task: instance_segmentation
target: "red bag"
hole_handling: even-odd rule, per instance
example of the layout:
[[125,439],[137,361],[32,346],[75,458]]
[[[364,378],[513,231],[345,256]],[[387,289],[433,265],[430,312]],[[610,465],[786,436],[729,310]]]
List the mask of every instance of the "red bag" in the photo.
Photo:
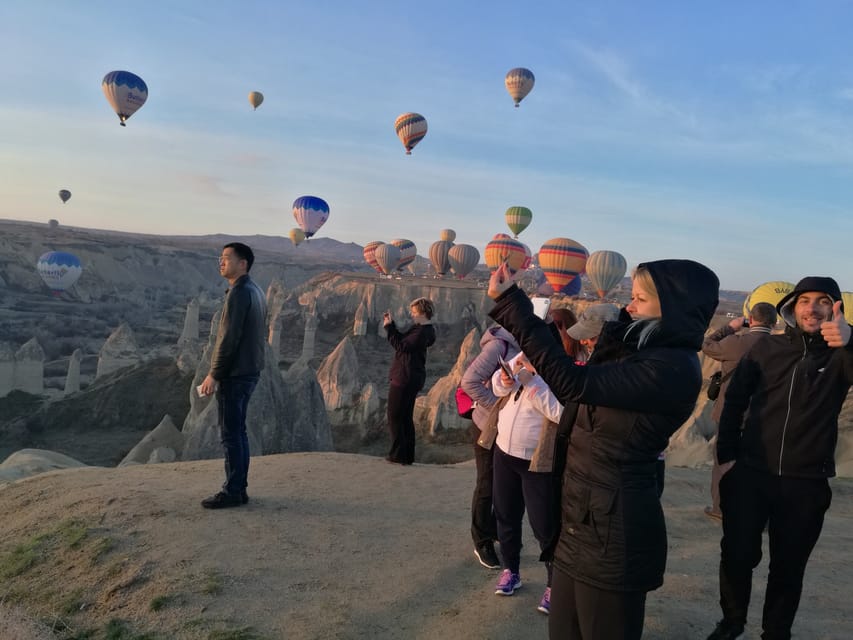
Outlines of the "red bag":
[[461,386],[458,386],[456,390],[455,397],[458,415],[463,418],[471,419],[474,411],[474,402],[471,397],[467,394]]

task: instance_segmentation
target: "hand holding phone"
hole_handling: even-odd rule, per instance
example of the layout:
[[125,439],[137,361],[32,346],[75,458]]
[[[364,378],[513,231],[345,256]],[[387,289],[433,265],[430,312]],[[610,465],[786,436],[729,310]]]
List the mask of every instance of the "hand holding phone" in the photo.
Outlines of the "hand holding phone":
[[550,308],[551,302],[551,298],[541,297],[533,297],[531,300],[533,304],[533,310],[535,315],[541,319],[545,319]]
[[499,356],[499,363],[500,367],[503,371],[506,376],[512,379],[517,379],[513,372],[511,367],[508,362],[504,360],[503,356]]

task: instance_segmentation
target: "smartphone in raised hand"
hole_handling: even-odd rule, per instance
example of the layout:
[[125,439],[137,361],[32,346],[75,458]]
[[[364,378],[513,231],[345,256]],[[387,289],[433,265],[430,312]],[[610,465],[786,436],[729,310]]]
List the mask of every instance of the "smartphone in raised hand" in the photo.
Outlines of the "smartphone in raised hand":
[[533,297],[531,300],[533,304],[533,310],[536,316],[544,320],[551,306],[551,299],[544,297]]
[[515,377],[511,367],[508,362],[504,360],[503,356],[499,356],[499,364],[504,373],[509,377],[514,379]]

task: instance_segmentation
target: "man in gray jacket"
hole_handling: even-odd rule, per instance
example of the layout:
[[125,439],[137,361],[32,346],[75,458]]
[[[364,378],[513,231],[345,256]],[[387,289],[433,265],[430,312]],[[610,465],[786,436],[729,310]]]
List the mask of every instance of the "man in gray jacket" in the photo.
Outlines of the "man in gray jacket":
[[[777,321],[777,312],[773,305],[765,302],[758,302],[751,308],[748,321],[749,331],[741,334],[740,330],[746,326],[745,318],[739,317],[732,320],[726,325],[706,338],[702,346],[702,352],[707,356],[721,363],[722,383],[712,411],[712,419],[717,426],[722,412],[729,380],[743,355],[748,352],[757,341],[770,334]],[[721,474],[719,465],[716,460],[716,447],[714,447],[715,459],[711,476],[711,488],[712,506],[705,506],[705,515],[718,521],[722,519],[720,507],[719,484]]]
[[202,501],[202,506],[211,509],[239,506],[248,502],[247,481],[250,454],[246,425],[248,404],[264,366],[266,319],[266,306],[264,294],[248,275],[254,260],[253,252],[247,245],[236,242],[225,245],[219,260],[220,273],[230,284],[220,317],[216,342],[212,352],[210,371],[200,386],[199,394],[205,396],[217,393],[220,435],[224,450],[226,479],[221,491]]

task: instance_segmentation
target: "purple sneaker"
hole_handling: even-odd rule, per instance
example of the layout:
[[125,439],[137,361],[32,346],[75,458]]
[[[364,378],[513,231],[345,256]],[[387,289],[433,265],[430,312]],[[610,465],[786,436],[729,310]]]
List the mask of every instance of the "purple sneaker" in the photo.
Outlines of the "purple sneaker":
[[518,589],[522,587],[522,584],[520,574],[516,573],[512,573],[509,569],[504,569],[496,586],[495,595],[511,596]]
[[537,608],[537,610],[549,616],[550,610],[550,605],[551,587],[547,587],[544,592],[544,593]]

